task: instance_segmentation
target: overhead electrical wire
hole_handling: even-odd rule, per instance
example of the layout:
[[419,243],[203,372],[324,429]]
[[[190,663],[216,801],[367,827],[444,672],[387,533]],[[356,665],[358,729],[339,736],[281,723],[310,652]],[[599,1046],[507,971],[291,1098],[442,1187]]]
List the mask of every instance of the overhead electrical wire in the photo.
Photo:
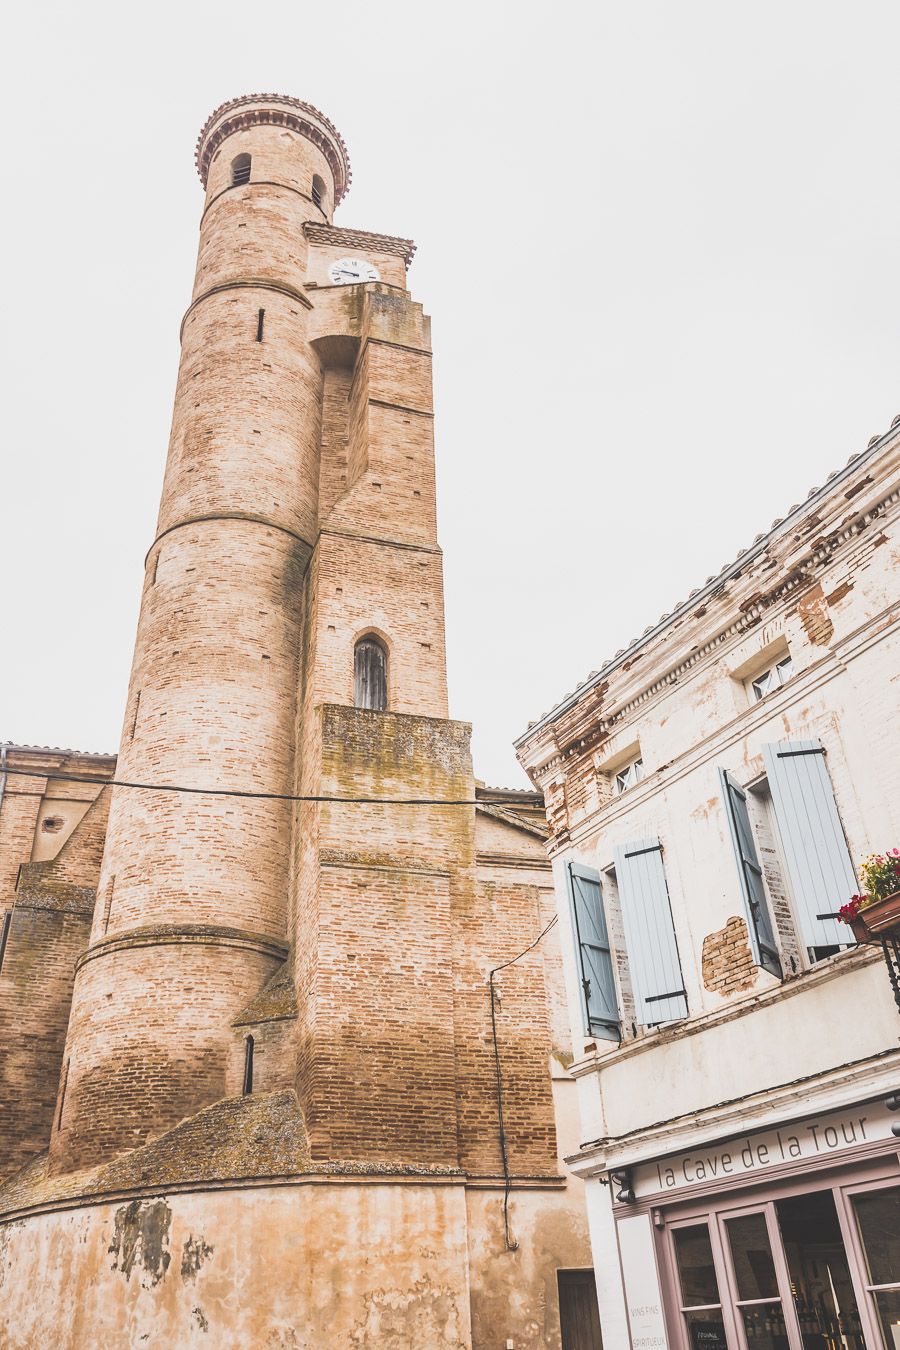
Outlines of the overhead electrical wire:
[[364,796],[345,796],[334,794],[296,794],[234,789],[140,782],[117,779],[104,779],[86,775],[47,773],[40,770],[17,769],[6,767],[5,774],[56,781],[150,791],[289,802],[424,806],[475,806],[490,803],[490,798],[379,797]]
[[[473,807],[490,803],[490,798],[444,798],[343,796],[334,794],[294,794],[141,782],[118,779],[104,779],[88,775],[53,773],[9,767],[8,763],[3,766],[5,775],[135,790],[302,803],[413,806],[438,806]],[[554,916],[532,943],[516,956],[489,971],[490,1004],[497,1098],[499,1138],[504,1180],[504,1223],[506,1246],[511,1252],[518,1249],[518,1242],[512,1238],[509,1221],[509,1198],[512,1185],[504,1121],[502,1077],[496,1019],[496,990],[494,978],[499,972],[515,964],[535,948],[558,921],[558,916]]]

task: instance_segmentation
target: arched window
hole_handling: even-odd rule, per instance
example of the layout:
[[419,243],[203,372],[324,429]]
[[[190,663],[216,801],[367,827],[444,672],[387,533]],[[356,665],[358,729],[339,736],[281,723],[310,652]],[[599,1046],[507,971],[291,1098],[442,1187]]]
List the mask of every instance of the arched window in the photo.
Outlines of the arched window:
[[326,194],[326,186],[324,181],[319,175],[314,174],[312,180],[312,200],[317,207],[324,209],[324,205]]
[[354,702],[356,707],[380,711],[385,710],[387,706],[387,655],[384,647],[375,637],[367,636],[359,641],[356,645],[354,656]]
[[251,165],[251,156],[245,153],[239,155],[232,161],[231,170],[233,186],[245,184],[250,181]]

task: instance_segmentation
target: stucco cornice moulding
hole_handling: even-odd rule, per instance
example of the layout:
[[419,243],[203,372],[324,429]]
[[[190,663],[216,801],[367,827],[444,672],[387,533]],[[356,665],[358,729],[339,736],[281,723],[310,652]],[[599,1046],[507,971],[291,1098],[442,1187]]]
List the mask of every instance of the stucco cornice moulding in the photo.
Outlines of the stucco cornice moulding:
[[304,223],[304,233],[311,242],[342,247],[366,249],[401,257],[408,268],[417,249],[414,240],[351,228],[331,225],[310,221]]
[[198,137],[195,156],[197,170],[205,190],[211,158],[219,146],[230,134],[255,125],[281,126],[298,133],[321,149],[329,163],[334,177],[336,206],[348,192],[352,175],[346,144],[332,122],[314,106],[291,96],[266,93],[242,96],[223,103],[208,118]]
[[[875,458],[886,456],[885,476],[892,472],[900,442],[900,419],[895,419],[895,425],[860,454],[854,455],[843,469],[831,475],[821,487],[812,491],[804,502],[795,507],[717,574],[611,660],[607,662],[554,708],[539,719],[513,742],[522,763],[527,763],[532,743],[539,741],[542,734],[553,728],[602,682],[632,663],[636,656],[699,608],[719,594],[765,552],[774,541],[788,535],[821,505],[853,478],[862,474],[860,484],[844,495],[851,504],[860,490],[872,482],[865,472]],[[818,566],[833,555],[837,548],[898,501],[898,489],[894,487],[877,503],[861,511],[850,525],[841,524],[837,530],[813,538],[807,558],[793,568]]]
[[[577,1154],[566,1158],[566,1162],[579,1177],[598,1176],[611,1169],[636,1166],[701,1147],[710,1147],[744,1135],[788,1125],[812,1116],[880,1100],[895,1088],[900,1050],[893,1048],[823,1072],[717,1104],[686,1116],[676,1117],[617,1137],[613,1136],[585,1143]],[[652,1205],[666,1202],[665,1192],[647,1198]],[[873,1146],[876,1154],[885,1150],[884,1140]],[[809,1159],[804,1159],[799,1170],[808,1171]],[[692,1196],[704,1193],[699,1186],[690,1190]],[[703,1190],[722,1188],[720,1180]],[[835,1158],[832,1165],[840,1165],[845,1159]],[[759,1181],[756,1177],[747,1179],[748,1185]],[[686,1199],[683,1191],[675,1198]]]
[[881,950],[868,945],[848,949],[764,990],[737,997],[723,1007],[701,1013],[684,1021],[666,1025],[624,1042],[605,1053],[596,1052],[572,1063],[570,1073],[573,1078],[579,1078],[664,1047],[675,1042],[699,1035],[708,1030],[752,1015],[757,1009],[789,999],[840,977],[852,970],[882,964]]
[[[407,1173],[385,1167],[384,1171],[340,1171],[341,1164],[334,1164],[331,1171],[324,1169],[308,1173],[189,1182],[148,1182],[144,1185],[76,1195],[0,1211],[0,1227],[33,1216],[113,1204],[151,1196],[251,1190],[258,1191],[311,1186],[349,1186],[458,1187],[466,1189],[504,1191],[504,1177],[469,1177],[459,1170]],[[510,1191],[564,1191],[568,1184],[566,1177],[514,1177],[510,1179]]]
[[[562,748],[556,739],[561,727],[556,722],[541,726],[537,737],[533,730],[519,743],[521,760],[534,777],[544,781],[562,768],[566,774],[598,740],[610,735],[634,713],[680,682],[683,676],[700,668],[727,645],[742,638],[778,607],[783,607],[800,588],[813,582],[817,572],[830,563],[834,563],[840,552],[848,544],[864,543],[862,532],[877,520],[891,523],[900,502],[900,489],[895,489],[844,529],[836,533],[793,568],[784,581],[765,596],[743,608],[737,618],[632,697],[596,722],[590,733],[565,740]],[[578,703],[573,703],[569,711],[574,713]]]
[[[848,635],[822,658],[765,700],[751,706],[680,756],[674,765],[664,764],[651,772],[625,795],[617,797],[580,817],[564,836],[552,837],[548,845],[551,857],[608,827],[633,808],[669,788],[698,767],[751,735],[778,714],[805,700],[843,672],[848,661],[891,635],[900,617],[900,600],[896,605]],[[559,783],[563,784],[567,767],[560,758],[557,768]]]

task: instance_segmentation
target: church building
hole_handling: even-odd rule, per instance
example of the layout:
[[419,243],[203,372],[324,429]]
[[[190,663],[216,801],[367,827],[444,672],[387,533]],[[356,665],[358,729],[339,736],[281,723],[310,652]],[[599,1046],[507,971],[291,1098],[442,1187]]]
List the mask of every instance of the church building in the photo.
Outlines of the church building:
[[171,1347],[600,1350],[583,1184],[560,1163],[580,1146],[561,957],[553,919],[554,903],[541,793],[487,788],[473,778],[469,724],[448,719],[441,553],[437,546],[430,322],[407,288],[412,241],[333,224],[351,179],[346,145],[326,116],[295,98],[264,94],[231,100],[209,117],[196,148],[204,198],[194,291],[181,324],[181,357],[158,525],[149,547],[119,756],[6,745],[0,766],[0,1308],[7,1348]]

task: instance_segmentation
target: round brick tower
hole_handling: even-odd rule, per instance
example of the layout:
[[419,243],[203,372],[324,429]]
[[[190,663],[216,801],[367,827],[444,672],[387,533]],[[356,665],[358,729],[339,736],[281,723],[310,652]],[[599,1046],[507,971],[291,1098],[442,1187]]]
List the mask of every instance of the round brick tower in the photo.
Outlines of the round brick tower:
[[[149,550],[117,776],[131,782],[276,793],[293,791],[295,722],[303,619],[304,578],[318,527],[319,446],[322,397],[321,363],[308,339],[305,221],[328,224],[350,181],[346,148],[334,127],[317,110],[295,99],[263,95],[237,99],[216,110],[198,138],[197,164],[206,192],[193,297],[182,327],[182,350],[157,534]],[[54,1170],[93,1165],[160,1133],[225,1093],[224,1071],[232,1018],[282,961],[286,950],[290,805],[282,801],[115,788],[90,946],[79,961],[51,1149]]]

